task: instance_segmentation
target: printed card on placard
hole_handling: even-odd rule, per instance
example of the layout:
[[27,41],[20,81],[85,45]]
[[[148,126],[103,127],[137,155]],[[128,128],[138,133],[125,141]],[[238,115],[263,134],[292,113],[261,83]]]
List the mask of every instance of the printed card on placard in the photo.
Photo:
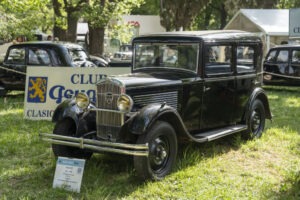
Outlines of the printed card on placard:
[[85,162],[85,160],[81,159],[75,159],[62,157],[58,157],[55,173],[53,184],[53,188],[61,188],[65,189],[69,191],[80,192],[81,185],[83,174]]

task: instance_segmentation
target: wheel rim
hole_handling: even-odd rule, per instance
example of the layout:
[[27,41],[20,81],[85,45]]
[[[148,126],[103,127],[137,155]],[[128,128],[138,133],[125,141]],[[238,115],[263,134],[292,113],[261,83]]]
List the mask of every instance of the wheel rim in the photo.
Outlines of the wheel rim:
[[259,110],[257,109],[256,109],[252,112],[251,119],[251,125],[252,133],[255,135],[257,135],[259,132],[261,125],[262,120],[261,119],[261,114]]
[[170,146],[169,145],[168,139],[165,137],[160,136],[151,142],[150,147],[149,159],[151,168],[154,172],[158,172],[162,170],[166,167],[168,159],[169,159]]

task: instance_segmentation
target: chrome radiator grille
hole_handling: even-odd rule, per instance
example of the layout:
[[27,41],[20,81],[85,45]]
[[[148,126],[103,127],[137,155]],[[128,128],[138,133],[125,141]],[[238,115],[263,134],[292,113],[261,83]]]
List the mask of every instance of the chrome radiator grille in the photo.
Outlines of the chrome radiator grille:
[[[108,79],[106,79],[106,80],[97,84],[97,100],[96,104],[97,108],[105,109],[110,110],[118,110],[117,105],[117,100],[122,91],[122,89],[124,93],[124,88],[121,83],[114,80]],[[103,139],[114,141],[116,140],[122,124],[124,123],[123,120],[124,120],[122,114],[118,113],[109,112],[103,111],[97,111],[97,136]]]
[[147,105],[151,103],[163,103],[165,102],[170,106],[176,109],[178,109],[178,92],[176,91],[172,91],[172,92],[154,93],[151,94],[137,95],[133,97],[134,104],[139,107],[142,107]]

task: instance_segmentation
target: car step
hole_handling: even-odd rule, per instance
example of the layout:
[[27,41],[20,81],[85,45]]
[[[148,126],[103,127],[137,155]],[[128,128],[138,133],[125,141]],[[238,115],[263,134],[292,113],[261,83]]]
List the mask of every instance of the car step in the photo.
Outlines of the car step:
[[216,129],[209,131],[201,133],[199,133],[192,136],[194,136],[196,141],[201,142],[207,142],[226,136],[235,133],[245,130],[247,130],[247,125],[233,125],[235,126],[230,126],[218,129]]

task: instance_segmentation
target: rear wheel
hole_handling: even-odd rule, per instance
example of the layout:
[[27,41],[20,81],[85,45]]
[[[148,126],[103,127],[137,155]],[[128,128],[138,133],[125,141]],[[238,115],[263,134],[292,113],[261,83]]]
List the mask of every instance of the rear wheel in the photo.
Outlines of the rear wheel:
[[157,121],[153,126],[148,133],[140,136],[137,141],[138,144],[143,144],[148,143],[149,149],[149,157],[137,156],[134,157],[134,165],[137,172],[139,176],[143,179],[161,180],[168,174],[170,173],[175,164],[177,153],[177,140],[175,132],[173,128],[169,123],[161,121]]
[[[82,149],[68,146],[53,144],[52,145],[52,149],[55,156],[70,157],[77,158],[88,159],[92,156],[92,152],[87,151]],[[55,134],[65,136],[73,136],[75,137],[76,130],[76,126],[74,122],[70,119],[64,119],[56,124],[54,129],[53,134]]]
[[246,139],[253,139],[261,137],[263,131],[265,126],[265,111],[263,103],[258,99],[256,99],[253,103],[250,110],[248,118],[248,129],[245,135]]

